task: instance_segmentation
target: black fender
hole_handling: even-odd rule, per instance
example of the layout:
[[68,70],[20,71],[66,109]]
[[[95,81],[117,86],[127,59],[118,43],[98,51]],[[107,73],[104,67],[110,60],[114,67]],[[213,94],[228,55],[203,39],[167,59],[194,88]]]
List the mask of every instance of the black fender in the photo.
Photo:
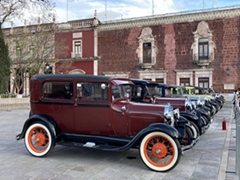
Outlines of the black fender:
[[218,105],[220,109],[222,108],[222,104],[223,104],[221,100],[217,98],[216,97],[215,101]]
[[216,109],[218,113],[219,108],[216,102],[212,100],[212,101],[209,102],[210,104],[216,108]]
[[202,114],[206,116],[208,116],[209,115],[207,111],[205,109],[201,108],[197,108],[196,111],[198,111]]
[[208,102],[206,102],[205,105],[205,107],[209,108],[211,112],[212,117],[214,115],[215,115],[217,110],[216,110],[215,106],[214,106]]
[[189,124],[189,122],[185,117],[181,116],[180,116],[178,120],[177,118],[175,125],[176,123],[175,127],[179,132],[181,135],[182,136],[184,136],[185,132],[185,128],[186,124]]
[[180,112],[180,115],[184,117],[188,120],[192,122],[193,123],[198,127],[200,133],[202,130],[201,115],[201,113],[200,112],[196,112],[196,114],[191,113],[187,112]]
[[184,111],[183,111],[179,113],[181,114],[180,115],[187,119],[188,120],[194,123],[198,126],[200,127],[201,125],[201,121],[197,115],[195,114]]
[[56,133],[57,125],[51,118],[50,118],[46,116],[42,115],[33,115],[29,117],[25,122],[22,129],[22,132],[16,136],[16,140],[20,140],[24,138],[25,136],[25,134],[29,126],[35,122],[40,121],[45,123],[50,129],[54,134],[56,138],[57,132]]
[[211,119],[210,114],[207,114],[209,113],[205,110],[201,108],[197,108],[196,111],[199,111],[201,115],[202,116],[206,118],[204,119],[206,119],[209,124],[211,120],[210,117]]
[[144,136],[152,132],[157,131],[162,132],[167,134],[174,139],[178,139],[182,138],[181,134],[179,133],[177,129],[172,126],[169,125],[164,123],[153,123],[143,129],[135,135],[131,141],[130,141],[125,145],[120,147],[108,149],[109,148],[105,149],[102,150],[115,151],[124,151],[128,150],[133,147],[134,147],[139,144],[141,140],[142,140]]
[[206,111],[212,112],[211,111],[211,109],[209,107],[205,106],[201,107]]

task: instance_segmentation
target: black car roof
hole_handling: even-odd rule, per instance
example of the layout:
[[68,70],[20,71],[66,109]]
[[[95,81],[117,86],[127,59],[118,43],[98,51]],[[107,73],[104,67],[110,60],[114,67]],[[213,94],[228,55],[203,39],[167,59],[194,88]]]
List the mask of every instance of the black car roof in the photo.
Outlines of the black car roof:
[[168,84],[160,83],[157,85],[160,87],[169,87],[169,85]]
[[35,75],[31,78],[36,79],[40,81],[48,79],[83,79],[90,80],[107,81],[111,81],[109,80],[114,79],[114,77],[106,76],[87,75],[85,74],[37,74],[39,75]]
[[138,84],[151,84],[158,85],[158,83],[153,81],[144,80],[138,79],[131,79],[133,78],[130,79],[133,83]]

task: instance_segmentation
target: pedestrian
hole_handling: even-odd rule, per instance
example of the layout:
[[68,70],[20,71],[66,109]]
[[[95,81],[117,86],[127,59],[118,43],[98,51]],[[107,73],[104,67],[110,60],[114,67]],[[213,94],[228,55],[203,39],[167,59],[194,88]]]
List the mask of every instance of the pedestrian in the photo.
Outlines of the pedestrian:
[[239,102],[240,100],[240,88],[238,88],[236,95],[236,96]]
[[234,120],[236,117],[236,101],[239,95],[239,90],[238,92],[239,89],[239,88],[235,90],[233,94],[232,105],[233,103],[233,108]]

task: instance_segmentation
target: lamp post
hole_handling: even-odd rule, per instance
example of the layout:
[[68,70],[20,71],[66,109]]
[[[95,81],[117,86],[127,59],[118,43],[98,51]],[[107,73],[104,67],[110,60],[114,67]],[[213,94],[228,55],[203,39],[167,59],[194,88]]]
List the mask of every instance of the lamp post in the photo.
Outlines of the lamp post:
[[230,75],[230,71],[229,67],[227,67],[226,72],[228,76]]
[[52,68],[48,62],[45,64],[44,73],[45,74],[52,74]]

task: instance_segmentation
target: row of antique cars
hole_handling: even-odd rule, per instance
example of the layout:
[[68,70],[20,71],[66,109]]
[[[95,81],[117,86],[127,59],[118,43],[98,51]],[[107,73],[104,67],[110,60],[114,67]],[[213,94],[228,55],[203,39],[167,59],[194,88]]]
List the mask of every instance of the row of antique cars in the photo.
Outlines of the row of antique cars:
[[210,126],[214,119],[214,115],[221,109],[225,101],[222,95],[203,88],[190,86],[183,87],[179,86],[158,83],[145,80],[114,77],[74,74],[49,74],[47,75],[36,75],[31,78],[30,83],[30,112],[29,117],[24,124],[21,133],[16,136],[17,140],[23,139],[26,147],[30,154],[37,157],[41,157],[50,153],[54,148],[56,144],[60,145],[79,146],[104,150],[109,151],[125,151],[131,148],[135,148],[139,149],[140,156],[144,164],[153,171],[164,172],[173,169],[178,163],[183,152],[193,147]]

